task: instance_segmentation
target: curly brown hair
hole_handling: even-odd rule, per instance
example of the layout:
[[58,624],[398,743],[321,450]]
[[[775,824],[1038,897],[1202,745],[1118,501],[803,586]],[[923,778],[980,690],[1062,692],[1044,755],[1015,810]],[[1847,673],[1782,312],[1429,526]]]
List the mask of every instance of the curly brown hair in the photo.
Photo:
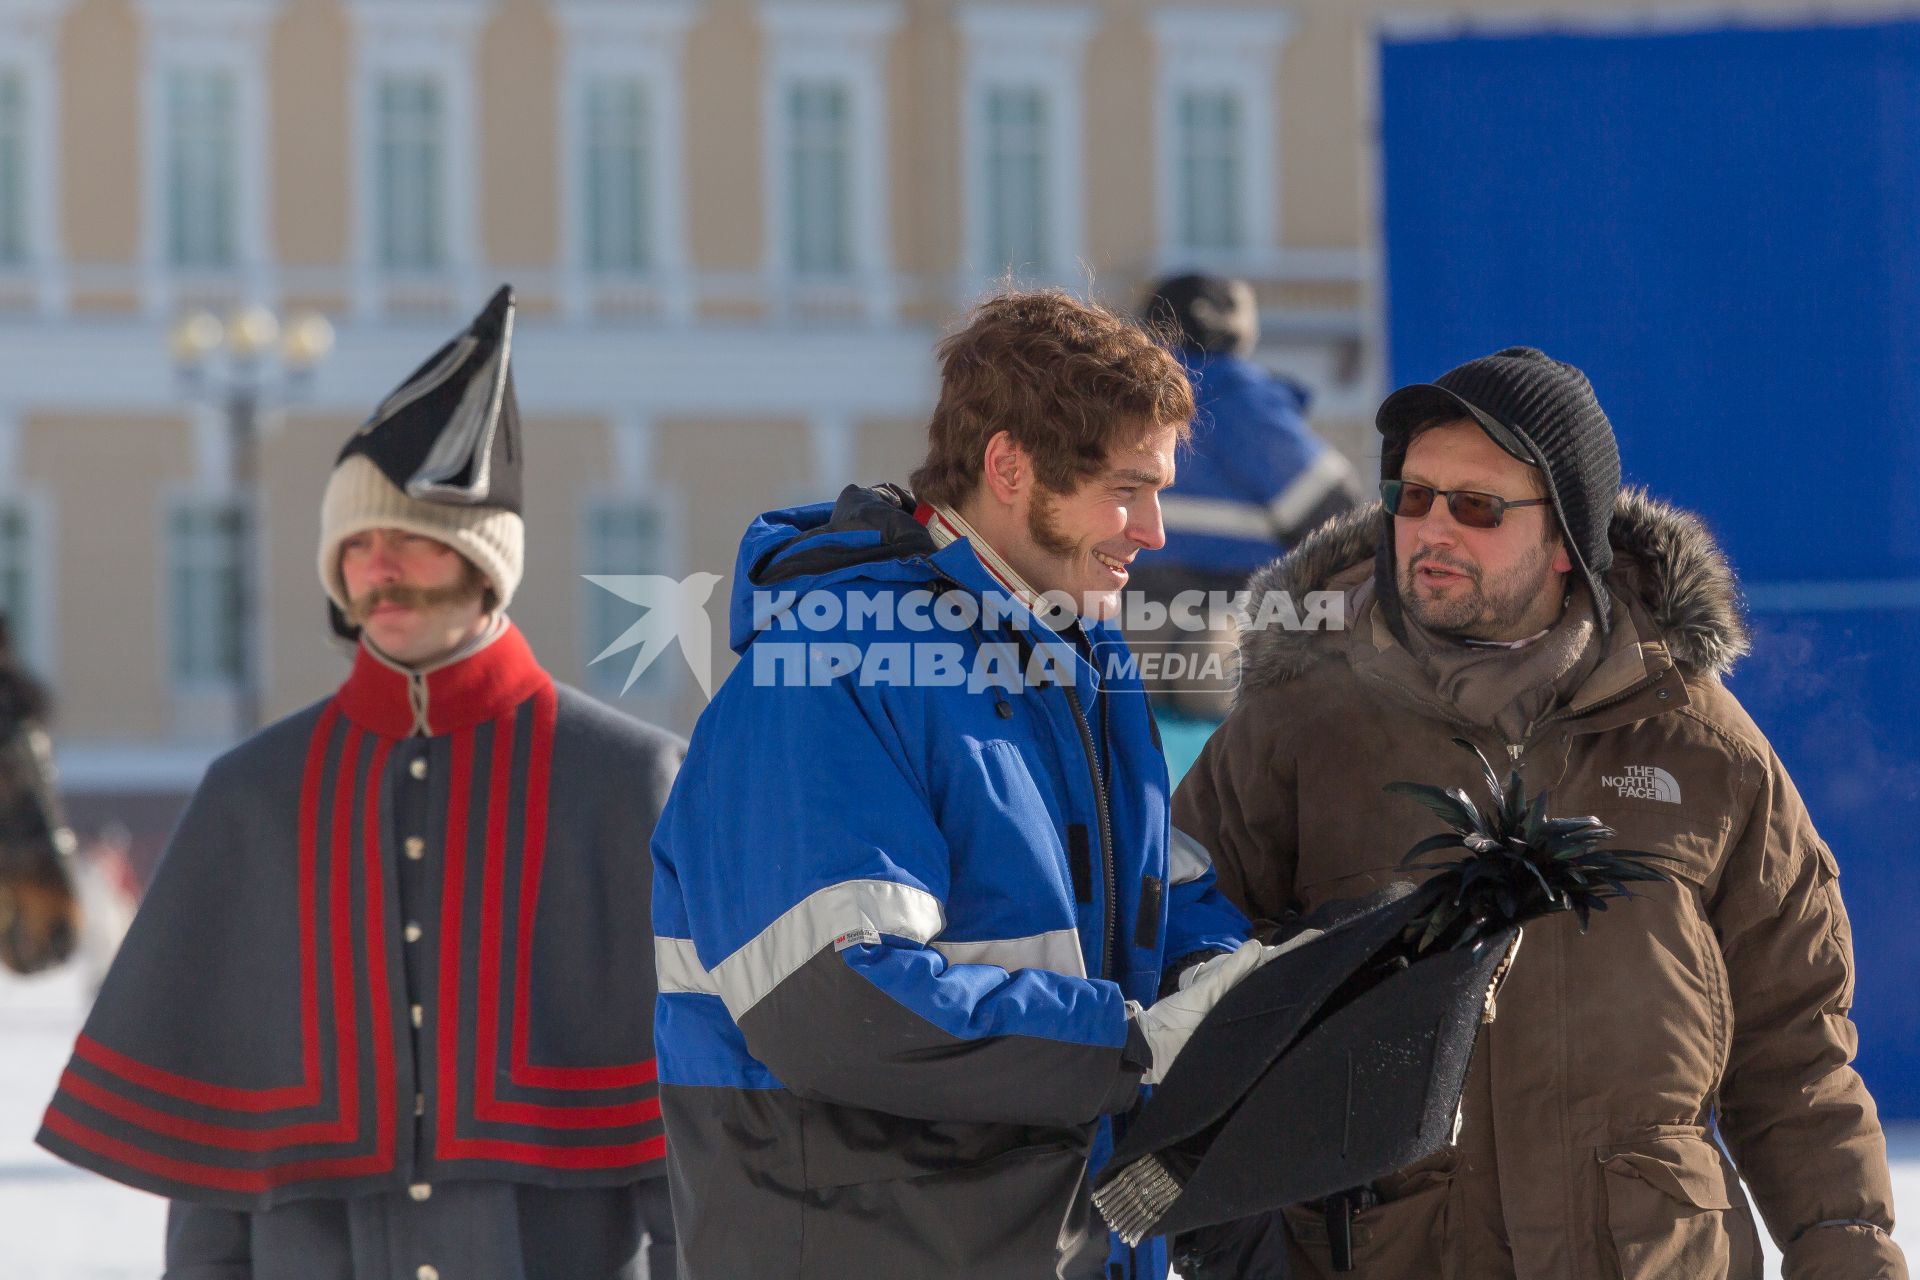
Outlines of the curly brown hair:
[[1085,477],[1101,473],[1114,446],[1131,444],[1152,429],[1173,426],[1182,445],[1188,440],[1195,406],[1188,378],[1166,343],[1132,319],[1058,290],[1001,293],[977,305],[964,328],[940,342],[941,393],[929,424],[929,455],[909,481],[919,500],[956,505],[972,493],[981,478],[985,447],[1003,429],[1033,460],[1038,482],[1056,493],[1072,492]]

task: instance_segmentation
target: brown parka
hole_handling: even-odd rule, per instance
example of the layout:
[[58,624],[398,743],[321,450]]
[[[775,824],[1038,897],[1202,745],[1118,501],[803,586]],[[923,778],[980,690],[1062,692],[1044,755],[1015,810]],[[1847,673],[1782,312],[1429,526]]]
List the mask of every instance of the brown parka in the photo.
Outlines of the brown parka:
[[[1552,787],[1552,813],[1598,816],[1618,831],[1617,847],[1667,854],[1673,877],[1595,916],[1585,936],[1566,914],[1531,924],[1472,1062],[1455,1146],[1375,1186],[1382,1202],[1355,1218],[1355,1280],[1759,1280],[1762,1268],[1754,1222],[1733,1167],[1713,1141],[1714,1122],[1785,1257],[1786,1280],[1904,1280],[1908,1271],[1893,1241],[1890,1177],[1874,1103],[1854,1069],[1852,945],[1834,863],[1777,756],[1720,679],[1749,646],[1731,570],[1697,518],[1632,491],[1621,496],[1612,523],[1614,616],[1604,659],[1570,699],[1514,745],[1460,721],[1373,606],[1372,568],[1382,515],[1377,504],[1327,526],[1253,581],[1253,592],[1343,590],[1347,605],[1344,630],[1250,630],[1243,641],[1243,685],[1235,708],[1177,792],[1173,821],[1211,851],[1221,888],[1257,921],[1276,921],[1402,877],[1401,856],[1438,824],[1418,803],[1382,791],[1397,779],[1485,791],[1477,763],[1448,739],[1468,736],[1498,767],[1517,756],[1530,792]],[[1323,1217],[1306,1207],[1286,1210],[1291,1276],[1331,1276]]]

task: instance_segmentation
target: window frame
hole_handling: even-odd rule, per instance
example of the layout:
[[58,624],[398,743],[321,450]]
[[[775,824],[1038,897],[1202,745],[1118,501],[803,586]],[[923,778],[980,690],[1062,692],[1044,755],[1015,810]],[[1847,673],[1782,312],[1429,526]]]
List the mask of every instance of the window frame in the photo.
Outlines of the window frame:
[[[373,183],[372,252],[378,269],[386,276],[437,277],[449,268],[448,220],[451,206],[449,142],[452,125],[445,83],[432,73],[392,68],[375,73],[369,180]],[[426,163],[404,193],[393,179],[396,154],[402,159],[423,159]],[[402,103],[400,96],[417,97],[416,101]],[[403,195],[416,197],[403,208]]]
[[[762,92],[764,258],[775,315],[823,298],[849,297],[867,321],[881,323],[893,316],[898,298],[892,262],[886,67],[892,37],[901,20],[900,4],[885,0],[761,0],[760,17],[767,40]],[[838,82],[846,91],[850,172],[847,180],[849,269],[838,276],[801,272],[794,261],[790,208],[793,189],[791,123],[786,108],[793,85]]]
[[[10,513],[20,519],[24,548],[17,565],[24,578],[24,624],[17,614],[8,617],[16,652],[35,676],[52,684],[58,677],[57,623],[52,585],[56,568],[54,501],[52,495],[37,486],[0,486],[0,520]],[[7,602],[0,601],[0,613],[9,613]]]
[[[1257,274],[1272,259],[1281,240],[1278,98],[1281,48],[1292,26],[1287,13],[1240,10],[1159,10],[1151,18],[1155,42],[1156,208],[1158,255],[1161,265]],[[1239,103],[1242,131],[1240,205],[1237,215],[1244,243],[1230,251],[1185,243],[1182,202],[1185,196],[1180,105],[1186,93],[1228,94]]]
[[25,176],[21,216],[24,224],[25,252],[14,262],[0,264],[0,280],[9,295],[37,306],[45,315],[65,312],[68,298],[61,205],[61,123],[57,75],[60,25],[71,0],[14,0],[0,9],[0,67],[20,78],[24,110]]
[[963,42],[961,149],[964,231],[962,285],[970,294],[999,280],[1009,264],[996,261],[992,239],[992,185],[988,167],[991,158],[989,109],[994,93],[1010,90],[1034,93],[1043,105],[1044,156],[1039,201],[1043,219],[1037,238],[1047,252],[1045,261],[1024,266],[1017,277],[1027,283],[1071,284],[1085,254],[1085,51],[1096,21],[1095,11],[1085,7],[1037,9],[1005,4],[976,4],[962,9],[958,16]]
[[[178,696],[193,698],[234,698],[243,690],[250,675],[261,676],[259,639],[265,629],[259,565],[253,565],[252,582],[242,581],[251,560],[244,542],[256,529],[257,505],[245,497],[220,488],[178,488],[166,494],[161,509],[160,606],[166,686]],[[238,516],[226,571],[234,576],[233,654],[237,665],[230,671],[201,668],[187,644],[194,639],[182,617],[206,617],[205,611],[183,608],[184,593],[175,590],[184,572],[212,572],[203,564],[183,564],[180,519],[193,514],[212,516]]]
[[[620,633],[598,625],[613,610],[634,608],[586,578],[589,574],[644,573],[678,578],[684,569],[684,506],[679,496],[629,481],[586,490],[579,499],[575,529],[578,594],[576,601],[581,688],[603,702],[655,723],[673,723],[682,659],[676,651],[663,652],[624,694],[621,689],[631,668],[631,650],[594,663],[593,658]],[[645,510],[654,517],[656,547],[648,565],[602,567],[593,527],[595,519],[606,514]]]
[[[373,318],[401,304],[458,312],[482,302],[485,284],[480,275],[478,53],[479,28],[492,7],[488,0],[346,0],[353,28],[352,79],[352,259],[354,308],[362,318]],[[441,263],[426,268],[389,267],[384,263],[381,215],[381,88],[393,77],[419,77],[436,85],[442,103],[444,136],[439,164],[443,210]]]
[[[564,309],[576,318],[586,318],[603,309],[648,311],[683,323],[692,313],[685,219],[686,180],[683,65],[686,32],[697,14],[696,0],[626,0],[616,7],[601,0],[556,0],[554,8],[563,43],[558,92],[561,261]],[[587,121],[585,86],[592,80],[612,77],[627,79],[642,87],[647,97],[646,160],[650,196],[647,270],[633,274],[601,272],[592,263],[588,205],[590,176],[585,160]]]
[[[269,141],[270,97],[266,79],[267,37],[281,0],[255,4],[240,0],[138,0],[145,25],[142,78],[142,246],[145,303],[149,314],[166,315],[175,310],[183,293],[201,302],[273,301],[278,287],[272,275],[268,225],[272,169]],[[229,261],[217,263],[178,262],[174,258],[171,82],[180,74],[220,74],[231,78],[232,144],[231,243]]]

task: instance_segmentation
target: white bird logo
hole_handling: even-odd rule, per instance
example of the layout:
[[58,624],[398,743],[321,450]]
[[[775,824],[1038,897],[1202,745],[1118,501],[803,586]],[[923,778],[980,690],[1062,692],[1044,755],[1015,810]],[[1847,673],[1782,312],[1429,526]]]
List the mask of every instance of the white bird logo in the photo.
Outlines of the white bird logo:
[[583,575],[589,582],[644,609],[643,615],[588,664],[592,665],[633,647],[640,648],[620,693],[624,695],[675,639],[705,696],[711,699],[711,625],[706,606],[721,575],[698,571],[681,580],[659,575]]

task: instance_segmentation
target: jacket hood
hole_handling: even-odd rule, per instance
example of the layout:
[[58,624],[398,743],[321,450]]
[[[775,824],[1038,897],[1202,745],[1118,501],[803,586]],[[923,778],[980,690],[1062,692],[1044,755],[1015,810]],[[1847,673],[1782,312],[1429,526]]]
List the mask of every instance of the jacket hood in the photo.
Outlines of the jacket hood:
[[[914,499],[906,490],[891,484],[872,487],[848,485],[835,501],[763,513],[746,529],[737,555],[730,608],[729,643],[740,654],[778,611],[767,612],[764,593],[798,597],[815,588],[859,576],[897,582],[926,580],[935,574],[910,562],[935,554],[933,538],[914,517]],[[764,616],[756,616],[756,598],[762,603]]]
[[[1612,590],[1642,605],[1683,675],[1725,677],[1752,646],[1737,582],[1724,554],[1700,517],[1634,488],[1621,491],[1610,522],[1609,539],[1616,556],[1606,580]],[[1248,584],[1254,600],[1271,591],[1286,592],[1296,600],[1306,592],[1329,589],[1334,580],[1373,563],[1384,515],[1377,501],[1323,525],[1287,555],[1255,574]],[[1241,644],[1243,693],[1285,682],[1339,651],[1323,643],[1323,632],[1271,627],[1244,634]]]

